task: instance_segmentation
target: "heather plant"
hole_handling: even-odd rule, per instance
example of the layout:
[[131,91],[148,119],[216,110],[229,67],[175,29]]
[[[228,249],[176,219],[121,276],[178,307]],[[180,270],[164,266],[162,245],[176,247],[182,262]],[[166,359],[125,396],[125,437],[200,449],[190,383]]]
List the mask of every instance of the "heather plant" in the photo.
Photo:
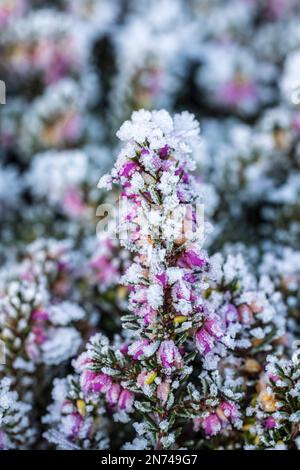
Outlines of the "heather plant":
[[[160,0],[130,0],[123,2],[101,0],[0,0],[0,79],[6,83],[6,105],[0,105],[0,448],[11,449],[226,449],[299,449],[299,423],[297,341],[299,337],[299,200],[300,66],[299,3],[295,0]],[[103,224],[109,207],[119,210],[116,223]],[[100,181],[106,192],[97,190],[98,177],[111,172]],[[115,142],[115,130],[132,114],[118,132],[119,142]],[[196,118],[201,122],[201,142]],[[168,111],[151,111],[164,106]]]
[[[183,113],[172,118],[166,111],[151,112],[142,111],[133,113],[131,121],[126,121],[118,133],[119,138],[125,142],[111,175],[102,178],[101,184],[110,188],[113,183],[122,185],[121,199],[128,203],[122,215],[119,229],[122,234],[128,221],[129,225],[126,235],[121,237],[121,243],[134,254],[134,260],[125,273],[123,282],[129,286],[129,314],[124,315],[121,345],[110,344],[105,336],[99,334],[91,339],[86,351],[78,360],[80,371],[80,382],[84,396],[104,395],[107,405],[114,409],[114,420],[124,423],[132,420],[137,436],[131,444],[126,444],[124,448],[149,448],[160,449],[181,447],[193,439],[193,433],[200,428],[205,436],[215,435],[223,429],[240,425],[237,401],[241,396],[228,388],[226,375],[218,370],[218,360],[226,354],[231,335],[222,326],[221,318],[205,297],[209,277],[213,275],[213,267],[203,248],[205,226],[202,216],[197,221],[196,207],[202,203],[196,192],[191,173],[194,167],[191,157],[190,143],[198,138],[199,126],[192,115]],[[183,215],[188,231],[182,232]]]

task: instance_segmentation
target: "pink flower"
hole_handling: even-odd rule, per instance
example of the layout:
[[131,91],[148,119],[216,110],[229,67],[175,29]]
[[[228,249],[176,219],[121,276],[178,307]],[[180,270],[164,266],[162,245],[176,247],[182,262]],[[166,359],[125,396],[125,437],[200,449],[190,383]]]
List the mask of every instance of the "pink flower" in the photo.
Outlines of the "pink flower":
[[230,106],[237,106],[241,104],[246,101],[251,100],[256,101],[258,94],[257,85],[253,82],[247,79],[243,80],[237,80],[233,80],[228,82],[223,85],[220,91],[219,96],[222,102]]
[[107,375],[102,373],[98,373],[90,370],[84,370],[81,375],[81,379],[80,380],[82,389],[85,394],[96,393],[100,392],[105,393],[109,390],[112,384],[112,378]]
[[174,300],[187,300],[187,301],[191,300],[191,295],[190,286],[183,282],[179,281],[175,283],[172,288],[172,295]]
[[39,309],[32,311],[32,312],[30,316],[30,320],[38,323],[43,322],[49,320],[49,314],[45,310]]
[[79,437],[78,436],[84,420],[82,416],[79,413],[75,412],[65,417],[64,422],[65,420],[65,427],[67,430],[67,436],[73,438]]
[[218,339],[223,337],[224,334],[221,325],[220,320],[216,317],[217,318],[207,320],[204,325],[206,331],[212,336]]
[[139,387],[143,387],[145,385],[148,373],[144,368],[140,373],[137,378],[137,384]]
[[274,418],[270,416],[271,417],[269,417],[264,421],[264,425],[266,429],[273,429],[275,428],[277,424]]
[[10,20],[14,18],[19,17],[23,14],[24,14],[26,7],[26,1],[24,0],[12,0],[9,2],[4,2],[3,1],[4,5],[0,4],[0,27],[2,27],[6,25]]
[[130,177],[138,168],[139,167],[137,163],[133,161],[127,161],[122,167],[119,172],[119,176],[122,177],[122,176],[126,177]]
[[32,332],[34,336],[34,342],[38,345],[40,345],[44,343],[48,338],[43,327],[39,326],[35,326],[32,328]]
[[167,145],[165,145],[165,146],[161,148],[158,152],[160,157],[162,158],[166,158],[168,155],[170,151],[170,147]]
[[157,396],[159,400],[161,400],[163,406],[167,402],[170,390],[170,386],[167,382],[163,382],[159,384],[157,388]]
[[118,406],[120,410],[123,410],[127,412],[131,411],[134,399],[134,394],[131,392],[125,389],[120,393],[120,394],[118,402]]
[[208,417],[203,419],[201,424],[202,430],[203,428],[204,433],[207,437],[216,435],[220,432],[222,427],[221,422],[217,414],[213,413],[208,416]]
[[195,251],[193,250],[187,250],[179,259],[177,264],[180,267],[192,269],[192,268],[199,267],[201,268],[206,265],[207,261]]
[[298,132],[296,133],[300,133],[300,115],[299,113],[295,115],[293,119],[293,128]]
[[213,349],[214,345],[214,340],[212,336],[203,328],[199,330],[198,331],[195,336],[196,344],[196,346],[200,353],[205,355],[207,354]]
[[142,339],[136,341],[129,346],[128,351],[129,355],[133,356],[133,359],[137,361],[138,357],[144,354],[145,347],[146,347],[151,343],[146,339]]
[[35,360],[39,357],[40,353],[40,351],[36,344],[33,342],[28,342],[25,347],[26,352],[28,356],[31,360]]
[[108,403],[112,406],[116,405],[118,402],[119,397],[121,392],[121,388],[119,384],[115,383],[113,384],[112,384],[108,391],[106,393],[106,399]]
[[295,4],[295,0],[269,0],[269,2],[267,2],[266,12],[268,17],[272,19],[279,19],[285,15]]
[[162,285],[164,289],[167,287],[167,274],[164,272],[161,273],[156,275],[155,277]]
[[236,406],[236,405],[229,402],[224,402],[220,405],[219,409],[220,408],[224,415],[228,420],[232,422],[239,418],[239,414],[238,410]]
[[82,199],[80,194],[76,188],[69,188],[66,193],[64,197],[63,204],[63,208],[64,210],[69,216],[74,217],[80,217],[84,216],[87,210],[87,206],[86,205]]
[[72,143],[78,140],[81,134],[82,130],[82,125],[81,120],[79,115],[73,114],[68,117],[68,118],[64,124],[61,129],[61,136],[64,141]]
[[162,365],[165,369],[169,369],[173,367],[175,367],[179,370],[183,365],[183,360],[181,355],[178,349],[172,340],[166,340],[161,343],[161,344],[158,351],[158,356],[162,364]]
[[[113,258],[103,254],[97,256],[97,253],[94,258],[90,262],[90,266],[95,272],[96,278],[98,282],[111,285],[115,280],[117,280],[119,276],[119,272],[117,268],[113,263]],[[113,254],[109,252],[109,256]]]
[[275,383],[280,380],[280,377],[277,375],[272,374],[270,375],[269,376],[269,380],[274,383]]
[[224,312],[224,319],[226,323],[227,326],[231,324],[239,321],[239,316],[237,308],[232,304],[229,304],[225,307]]

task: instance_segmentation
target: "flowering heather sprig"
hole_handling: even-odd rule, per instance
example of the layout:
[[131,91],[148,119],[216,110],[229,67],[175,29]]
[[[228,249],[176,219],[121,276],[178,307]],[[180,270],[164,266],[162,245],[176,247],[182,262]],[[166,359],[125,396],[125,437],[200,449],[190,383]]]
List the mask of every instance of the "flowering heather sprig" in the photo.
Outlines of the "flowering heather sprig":
[[0,378],[0,450],[19,449],[17,450],[28,449],[33,442],[35,437],[35,432],[30,426],[29,416],[28,415],[31,409],[30,405],[20,401],[16,392],[11,390],[11,383],[9,378]]
[[[126,228],[128,236],[121,238],[122,245],[137,255],[125,274],[124,281],[130,288],[129,304],[130,314],[123,317],[124,332],[128,338],[120,347],[110,346],[104,337],[98,335],[92,339],[87,352],[82,357],[82,387],[87,396],[96,393],[104,394],[109,405],[116,406],[115,419],[125,422],[129,419],[128,414],[134,412],[145,420],[144,424],[135,424],[135,430],[143,437],[131,445],[149,448],[176,448],[185,442],[185,432],[192,432],[194,418],[201,421],[203,434],[210,436],[233,424],[239,424],[237,405],[214,387],[214,396],[210,401],[205,389],[213,369],[204,376],[201,385],[195,388],[193,374],[194,366],[203,370],[206,365],[216,370],[219,357],[226,351],[226,331],[222,329],[221,318],[210,307],[204,296],[211,267],[206,253],[202,250],[205,228],[203,219],[197,220],[196,207],[201,203],[190,172],[195,167],[191,157],[191,144],[199,138],[199,127],[193,116],[187,113],[176,115],[173,120],[166,111],[147,112],[143,111],[133,113],[131,121],[125,122],[118,133],[119,138],[126,143],[120,154],[111,175],[102,178],[101,185],[111,188],[112,182],[122,186],[121,200],[126,207],[121,216],[120,230],[122,234]],[[232,413],[225,413],[218,426],[207,424],[205,420],[217,406],[232,408]],[[215,358],[213,364],[209,359],[213,354]],[[182,227],[183,221],[187,224],[183,232]],[[199,353],[200,360],[194,361]]]
[[259,393],[247,411],[248,418],[247,447],[249,449],[300,449],[300,376],[299,351],[298,356],[292,360],[281,359],[276,356],[269,356],[265,373],[262,377],[259,386]]

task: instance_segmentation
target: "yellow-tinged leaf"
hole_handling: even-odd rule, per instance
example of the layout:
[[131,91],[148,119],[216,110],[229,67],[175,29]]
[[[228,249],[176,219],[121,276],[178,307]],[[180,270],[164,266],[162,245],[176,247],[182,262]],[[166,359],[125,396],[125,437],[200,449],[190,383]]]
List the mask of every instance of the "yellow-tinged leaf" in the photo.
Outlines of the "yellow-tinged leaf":
[[157,376],[157,373],[155,372],[153,372],[149,374],[145,382],[147,385],[151,385],[154,381]]
[[187,322],[187,317],[185,316],[176,316],[173,321],[175,325],[178,325],[184,323],[186,320]]
[[86,413],[86,406],[84,401],[79,399],[80,400],[77,400],[76,404],[78,411],[82,417],[84,417]]

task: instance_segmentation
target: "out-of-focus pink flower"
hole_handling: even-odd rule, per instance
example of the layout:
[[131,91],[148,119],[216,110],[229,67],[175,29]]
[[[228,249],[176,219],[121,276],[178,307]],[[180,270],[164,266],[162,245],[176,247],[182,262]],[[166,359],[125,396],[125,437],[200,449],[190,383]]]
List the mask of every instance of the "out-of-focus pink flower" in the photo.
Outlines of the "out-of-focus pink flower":
[[8,24],[9,20],[10,22],[12,18],[20,17],[25,13],[26,7],[26,0],[5,0],[1,2],[0,7],[0,27],[3,27]]
[[221,88],[218,94],[220,101],[229,106],[237,106],[242,104],[247,101],[256,101],[258,97],[258,91],[257,86],[254,82],[244,79],[246,80],[232,80],[224,84]]
[[87,211],[87,207],[85,203],[83,201],[77,189],[75,188],[69,188],[66,193],[63,202],[63,208],[66,213],[72,217],[81,217],[85,215]]
[[79,115],[75,113],[70,113],[67,117],[62,124],[61,129],[61,140],[70,143],[76,142],[79,138],[81,134],[82,130],[82,125],[81,120]]
[[41,326],[35,326],[32,328],[32,332],[34,336],[34,342],[38,345],[40,345],[44,343],[48,338],[46,334],[45,329]]
[[68,415],[65,419],[66,422],[67,420],[66,426],[65,426],[68,431],[67,433],[68,437],[74,438],[78,437],[81,428],[84,420],[82,416],[77,412],[75,412]]

